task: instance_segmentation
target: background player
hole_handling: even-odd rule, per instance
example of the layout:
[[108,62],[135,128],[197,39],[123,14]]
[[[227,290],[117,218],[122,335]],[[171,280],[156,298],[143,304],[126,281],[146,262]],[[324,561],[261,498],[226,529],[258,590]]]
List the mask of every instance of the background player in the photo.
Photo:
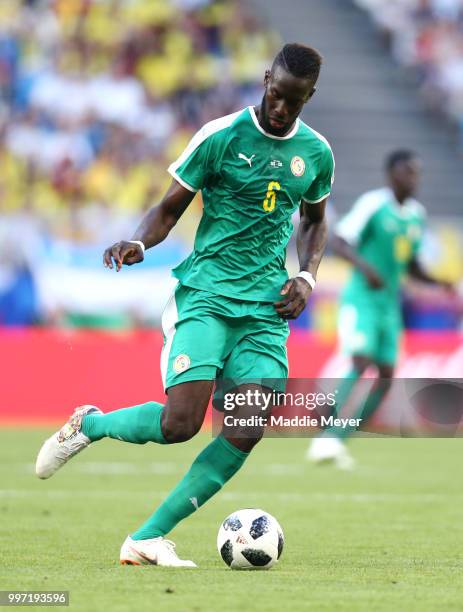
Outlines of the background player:
[[[432,278],[423,269],[417,257],[422,239],[425,220],[425,208],[414,198],[419,182],[421,165],[417,155],[410,150],[396,150],[387,157],[385,165],[388,186],[365,193],[357,200],[351,210],[337,225],[333,242],[334,251],[353,265],[354,269],[342,296],[338,319],[338,328],[341,347],[351,358],[350,370],[338,391],[337,414],[342,409],[358,380],[369,366],[376,366],[377,378],[371,391],[358,411],[357,418],[362,418],[362,425],[372,416],[391,386],[402,332],[402,323],[400,294],[401,278],[405,272],[423,282],[448,285]],[[308,458],[316,463],[333,460],[341,468],[351,468],[354,463],[342,441],[351,433],[352,429],[331,428],[314,440],[308,451]]]
[[[71,457],[94,441],[107,437],[134,443],[156,442],[160,444],[182,442],[194,436],[202,425],[216,376],[238,380],[261,378],[286,379],[287,373],[286,341],[288,334],[287,320],[300,315],[310,295],[326,241],[325,204],[333,183],[334,161],[327,140],[297,119],[304,105],[313,95],[321,64],[319,52],[305,45],[292,44],[284,46],[265,75],[265,93],[261,104],[208,123],[194,137],[185,151],[168,169],[174,180],[159,206],[148,211],[131,241],[118,242],[104,252],[104,266],[117,269],[143,261],[144,250],[162,242],[200,189],[205,207],[192,254],[173,271],[180,281],[163,314],[164,347],[161,359],[161,370],[168,397],[165,405],[153,402],[104,414],[95,407],[81,406],[61,430],[45,442],[38,456],[36,470],[40,478],[48,478]],[[211,442],[194,461],[188,473],[149,519],[122,544],[121,563],[195,566],[177,557],[172,543],[163,537],[210,498],[238,471],[263,432],[245,431],[238,435],[223,434]],[[300,205],[301,219],[298,231],[299,274],[289,281],[285,268],[285,249],[292,232],[291,215]]]

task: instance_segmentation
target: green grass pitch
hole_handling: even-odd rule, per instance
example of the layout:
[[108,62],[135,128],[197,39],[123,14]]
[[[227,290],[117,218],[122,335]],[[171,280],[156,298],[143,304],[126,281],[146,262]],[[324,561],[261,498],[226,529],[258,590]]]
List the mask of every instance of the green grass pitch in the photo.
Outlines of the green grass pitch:
[[[70,590],[70,610],[88,611],[171,610],[199,612],[213,610],[362,610],[462,610],[462,586],[463,501],[462,480],[463,440],[355,439],[350,446],[360,465],[352,474],[329,468],[314,468],[303,461],[306,439],[269,439],[261,443],[240,473],[210,502],[171,533],[181,557],[193,559],[199,566],[198,570],[121,566],[118,562],[119,547],[126,535],[143,521],[189,466],[194,456],[210,437],[205,433],[186,444],[169,447],[151,445],[137,446],[106,440],[93,445],[48,481],[39,481],[32,473],[35,455],[48,430],[0,430],[0,590]],[[217,553],[215,540],[220,521],[231,512],[242,507],[260,507],[275,515],[285,530],[286,547],[278,565],[269,571],[238,572],[227,569]]]

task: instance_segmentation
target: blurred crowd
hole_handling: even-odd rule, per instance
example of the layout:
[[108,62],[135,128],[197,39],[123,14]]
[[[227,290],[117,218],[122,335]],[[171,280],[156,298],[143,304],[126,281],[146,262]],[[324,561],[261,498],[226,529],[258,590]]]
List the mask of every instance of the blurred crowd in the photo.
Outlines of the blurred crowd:
[[[100,247],[130,234],[143,210],[157,200],[171,180],[165,169],[182,150],[194,131],[205,122],[259,100],[264,72],[280,41],[274,32],[260,24],[240,0],[9,0],[0,2],[0,264],[0,322],[36,320],[37,316],[30,304],[38,263],[53,242],[61,241],[58,258],[73,259],[76,248],[92,244]],[[200,213],[200,202],[196,202],[179,232],[191,244],[195,220]],[[21,303],[30,314],[25,317]]]
[[[148,253],[144,263],[116,277],[101,267],[102,248],[132,233],[143,211],[160,197],[171,180],[165,168],[181,152],[195,130],[205,122],[261,100],[263,75],[281,42],[276,32],[257,20],[245,0],[0,0],[0,326],[34,324],[85,325],[117,327],[157,323],[172,285],[170,270],[189,251],[202,206],[198,195],[168,241]],[[459,1],[361,0],[371,8],[396,48],[409,50],[407,63],[422,66],[423,75],[431,74],[435,64],[423,62],[425,32],[434,33],[437,40],[440,29],[459,33],[460,12],[450,10]],[[326,287],[320,290],[299,324],[334,332],[337,296],[346,274],[340,263],[327,261]],[[403,40],[409,36],[422,51],[412,53]],[[293,247],[289,252],[289,267],[297,265]],[[402,29],[404,13],[413,27]]]
[[460,137],[459,145],[463,150],[463,0],[356,0],[357,3],[371,12],[375,22],[384,35],[396,60],[401,64],[415,71],[425,100],[431,108],[445,112],[458,126]]
[[20,0],[0,1],[0,164],[0,212],[31,211],[43,220],[54,235],[62,235],[77,240],[91,240],[117,218],[119,213],[136,213],[148,206],[166,188],[166,167],[179,152],[197,127],[212,118],[231,112],[255,99],[255,89],[278,42],[273,34],[259,25],[246,9],[245,3],[215,0]]

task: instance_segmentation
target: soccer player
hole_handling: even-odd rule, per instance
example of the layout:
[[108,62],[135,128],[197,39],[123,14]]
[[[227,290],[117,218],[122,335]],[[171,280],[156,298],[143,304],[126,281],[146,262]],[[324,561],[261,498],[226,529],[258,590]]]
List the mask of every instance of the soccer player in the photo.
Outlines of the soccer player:
[[[249,379],[287,379],[286,344],[289,320],[301,314],[313,289],[318,268],[326,242],[325,204],[333,183],[334,159],[327,140],[298,119],[303,107],[314,94],[322,60],[316,49],[300,44],[286,44],[278,54],[264,78],[264,95],[260,106],[249,107],[204,125],[168,170],[174,180],[159,205],[149,210],[130,241],[120,241],[104,251],[103,264],[110,269],[142,262],[145,250],[162,242],[189,205],[197,191],[202,190],[204,209],[191,255],[172,271],[179,282],[163,313],[164,346],[161,357],[161,369],[167,400],[164,405],[154,401],[104,414],[97,407],[79,406],[64,427],[45,442],[37,458],[36,471],[39,478],[48,478],[78,452],[103,437],[139,444],[149,442],[169,444],[187,441],[201,428],[216,377],[238,381]],[[200,453],[184,477],[148,520],[123,542],[120,557],[121,563],[195,567],[193,562],[177,558],[173,543],[164,538],[177,524],[209,500],[238,471],[263,433],[244,430],[231,434],[223,432]],[[298,253],[301,272],[289,280],[285,267],[285,249],[292,232],[291,215],[299,206],[301,215],[298,231]]]
[[[441,284],[447,288],[449,283],[442,283],[430,277],[422,267],[417,257],[422,238],[425,221],[425,209],[414,197],[418,187],[420,174],[420,160],[414,152],[407,150],[396,150],[388,156],[385,163],[388,186],[365,193],[355,203],[350,211],[337,225],[333,242],[334,251],[353,265],[352,275],[342,294],[338,320],[338,329],[341,349],[350,356],[350,370],[338,391],[336,413],[339,414],[359,379],[370,365],[376,368],[377,378],[370,392],[355,416],[362,419],[361,425],[365,424],[378,407],[391,386],[402,332],[402,320],[400,306],[400,288],[402,276],[406,273],[423,282]],[[316,463],[333,461],[341,468],[348,469],[353,466],[353,461],[343,442],[354,430],[332,427],[313,440],[308,452],[308,459]]]

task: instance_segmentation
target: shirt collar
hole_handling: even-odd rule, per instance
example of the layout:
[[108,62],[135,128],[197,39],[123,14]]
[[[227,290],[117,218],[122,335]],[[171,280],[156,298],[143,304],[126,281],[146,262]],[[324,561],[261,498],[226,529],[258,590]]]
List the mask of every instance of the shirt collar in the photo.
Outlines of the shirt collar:
[[266,136],[273,139],[280,140],[287,140],[293,137],[297,132],[299,128],[299,118],[297,118],[295,122],[293,127],[289,133],[284,136],[276,136],[265,131],[260,124],[258,120],[253,106],[249,106],[248,109],[254,124],[259,131]]

